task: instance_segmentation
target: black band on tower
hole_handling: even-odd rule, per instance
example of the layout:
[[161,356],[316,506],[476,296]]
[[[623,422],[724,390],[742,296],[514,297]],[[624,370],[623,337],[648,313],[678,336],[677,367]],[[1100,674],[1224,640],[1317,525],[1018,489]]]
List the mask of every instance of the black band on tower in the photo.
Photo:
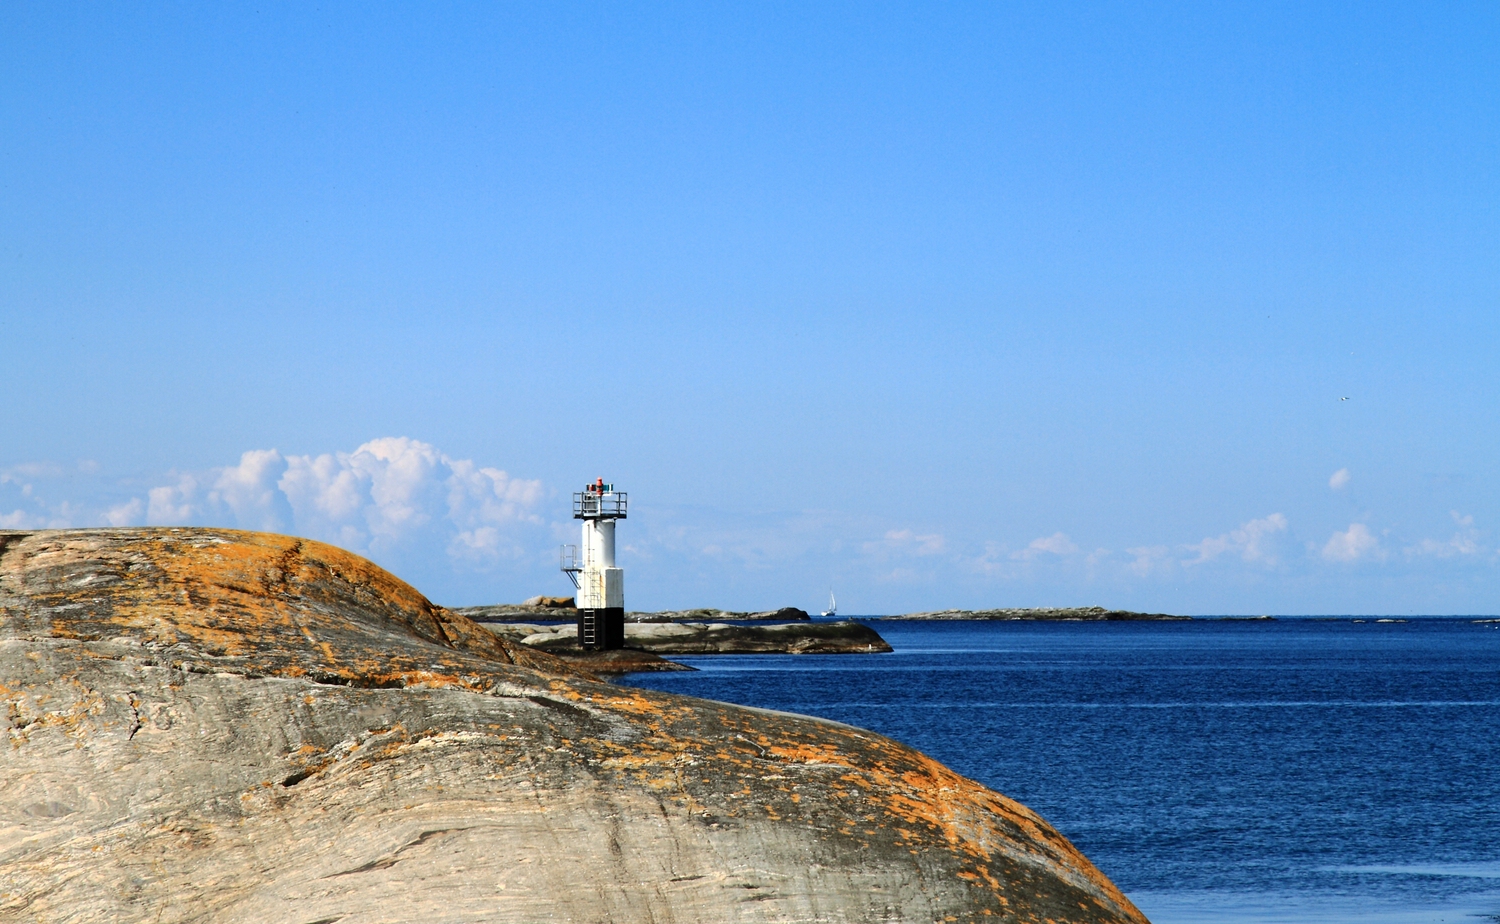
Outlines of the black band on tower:
[[578,631],[578,645],[584,650],[614,650],[623,648],[625,639],[624,626],[624,611],[622,607],[600,609],[582,609],[578,611],[577,625]]

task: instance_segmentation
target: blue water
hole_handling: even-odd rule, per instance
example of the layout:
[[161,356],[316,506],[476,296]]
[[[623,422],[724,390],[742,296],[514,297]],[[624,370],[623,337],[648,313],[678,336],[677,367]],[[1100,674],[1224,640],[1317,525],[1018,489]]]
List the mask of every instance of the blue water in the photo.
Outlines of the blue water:
[[1273,622],[1203,620],[1181,623],[876,622],[872,624],[896,649],[887,655],[682,657],[700,672],[629,676],[632,685],[829,718],[872,729],[906,743],[1036,810],[1071,839],[1156,922],[1366,922],[1388,924],[1500,921],[1500,629],[1464,619],[1415,618],[1403,624],[1282,618]]

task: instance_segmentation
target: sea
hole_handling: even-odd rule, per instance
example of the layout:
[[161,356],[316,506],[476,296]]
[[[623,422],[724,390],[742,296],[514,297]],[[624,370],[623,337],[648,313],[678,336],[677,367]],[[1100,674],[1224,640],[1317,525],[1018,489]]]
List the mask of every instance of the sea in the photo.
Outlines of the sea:
[[676,658],[697,672],[628,675],[622,684],[817,716],[871,729],[923,751],[949,767],[1031,807],[1067,836],[1157,924],[1412,924],[1500,922],[1500,623],[1467,618],[1283,617],[1247,621],[1211,618],[1177,622],[988,622],[868,621],[896,650],[878,655],[725,655]]

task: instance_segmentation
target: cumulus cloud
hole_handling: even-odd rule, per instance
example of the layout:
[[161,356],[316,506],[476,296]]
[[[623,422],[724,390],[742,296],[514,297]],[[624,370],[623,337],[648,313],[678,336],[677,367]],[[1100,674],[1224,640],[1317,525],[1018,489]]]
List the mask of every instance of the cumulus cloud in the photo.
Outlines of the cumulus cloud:
[[198,479],[189,474],[177,475],[177,484],[149,489],[146,518],[148,523],[163,525],[190,525],[199,511],[194,503],[199,487]]
[[143,513],[144,507],[140,499],[134,498],[126,502],[110,507],[105,512],[103,518],[108,525],[118,527],[134,525],[139,523]]
[[236,522],[244,528],[274,532],[285,532],[293,527],[294,516],[289,500],[279,484],[289,467],[289,461],[274,449],[243,452],[239,465],[218,469],[206,502],[212,507],[225,507],[232,512]]
[[1016,560],[1031,561],[1045,554],[1060,556],[1070,555],[1078,551],[1078,548],[1064,532],[1057,532],[1050,536],[1038,538],[1030,542],[1026,548],[1012,553],[1011,557]]
[[1372,557],[1379,557],[1381,553],[1377,537],[1371,533],[1366,525],[1361,523],[1353,523],[1346,531],[1335,532],[1322,549],[1322,555],[1325,560],[1350,563]]
[[1198,555],[1184,564],[1197,564],[1211,561],[1225,554],[1233,554],[1248,562],[1275,564],[1277,559],[1273,545],[1273,537],[1287,529],[1288,521],[1282,513],[1274,513],[1269,516],[1250,520],[1236,529],[1216,537],[1208,538],[1187,547],[1191,551]]
[[1486,550],[1479,542],[1479,532],[1474,526],[1473,516],[1462,515],[1457,511],[1451,511],[1451,516],[1458,529],[1451,538],[1445,541],[1426,539],[1403,550],[1408,558],[1431,557],[1441,558],[1472,557],[1482,555]]
[[1350,472],[1348,468],[1342,468],[1333,473],[1328,482],[1330,488],[1335,491],[1341,490],[1350,483],[1351,477]]
[[[372,440],[351,451],[316,455],[285,455],[274,449],[245,451],[238,463],[202,473],[179,474],[173,483],[150,489],[145,507],[145,522],[158,525],[223,524],[249,529],[298,533],[366,554],[387,553],[420,537],[440,541],[453,561],[476,567],[523,554],[523,546],[508,535],[507,527],[522,523],[541,523],[534,510],[544,495],[540,481],[513,478],[504,471],[449,457],[430,445],[404,436]],[[128,522],[139,513],[139,500],[112,509],[107,519]]]

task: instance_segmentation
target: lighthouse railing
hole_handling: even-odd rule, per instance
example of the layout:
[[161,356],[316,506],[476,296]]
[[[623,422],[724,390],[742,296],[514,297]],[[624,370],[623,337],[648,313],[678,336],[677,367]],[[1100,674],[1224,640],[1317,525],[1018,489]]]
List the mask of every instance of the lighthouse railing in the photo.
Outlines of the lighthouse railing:
[[590,492],[574,492],[573,497],[573,517],[583,519],[623,519],[627,517],[628,494],[624,492],[598,493]]
[[578,554],[578,547],[574,545],[562,545],[559,550],[560,568],[571,580],[576,589],[579,585],[578,574],[582,571],[583,563]]

